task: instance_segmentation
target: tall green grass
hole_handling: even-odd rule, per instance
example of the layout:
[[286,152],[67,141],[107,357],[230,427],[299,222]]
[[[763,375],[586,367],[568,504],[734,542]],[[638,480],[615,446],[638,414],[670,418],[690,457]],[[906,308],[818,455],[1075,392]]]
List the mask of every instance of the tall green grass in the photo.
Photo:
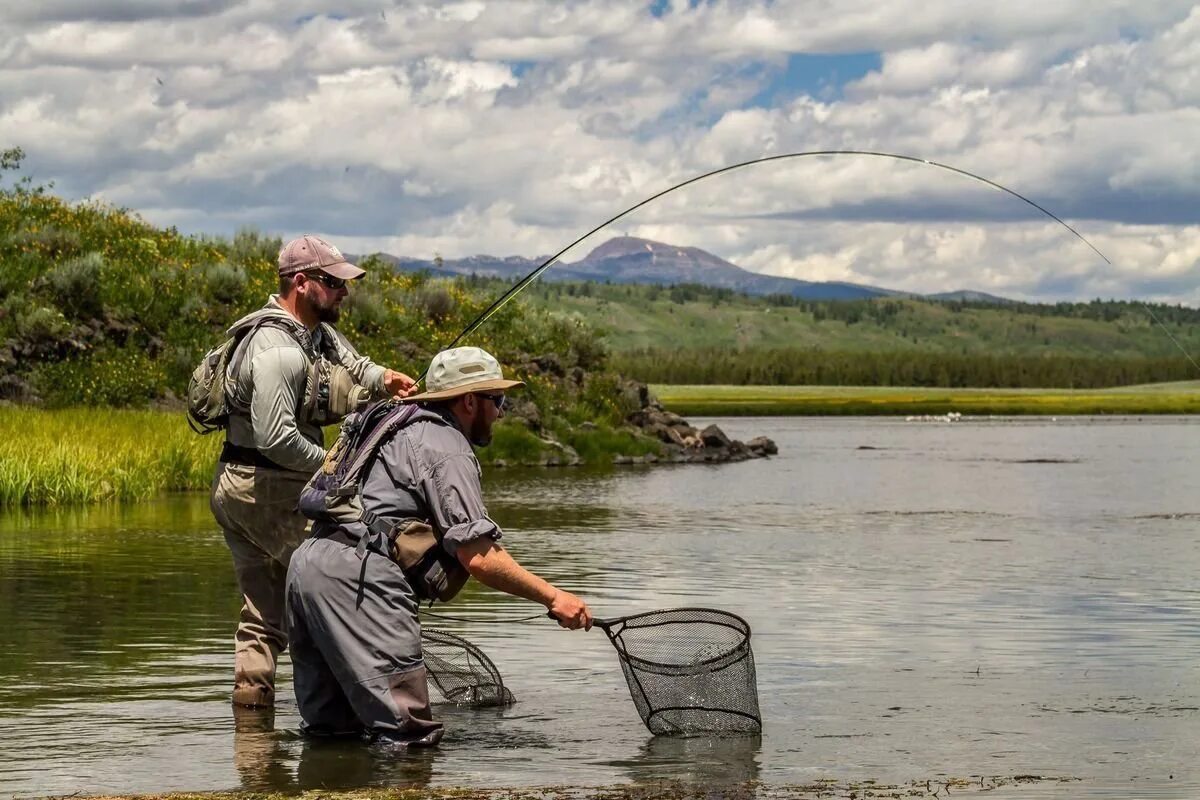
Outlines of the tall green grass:
[[[108,501],[140,501],[171,491],[208,489],[223,439],[220,433],[205,437],[196,436],[188,427],[181,411],[102,409],[70,409],[48,410],[12,406],[0,408],[0,508],[76,505]],[[559,435],[565,443],[575,448],[584,465],[610,465],[615,455],[641,455],[661,452],[658,441],[630,430],[603,424],[573,428],[563,425]],[[566,461],[564,451],[536,435],[515,419],[497,425],[492,445],[477,452],[482,464],[537,465],[552,456]],[[335,427],[325,428],[326,446],[331,445],[339,430]]]
[[128,501],[145,499],[169,490],[203,489],[209,485],[221,443],[221,436],[199,437],[189,430],[183,414],[157,411],[64,409],[58,410],[0,407],[0,508],[42,505],[67,505],[111,500]]

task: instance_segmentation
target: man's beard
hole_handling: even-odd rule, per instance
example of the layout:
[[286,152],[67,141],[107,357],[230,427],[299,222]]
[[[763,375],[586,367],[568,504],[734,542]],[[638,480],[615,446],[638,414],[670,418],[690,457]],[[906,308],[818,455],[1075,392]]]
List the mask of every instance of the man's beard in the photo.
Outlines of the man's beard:
[[312,302],[313,310],[319,322],[328,323],[336,323],[340,317],[340,307],[335,299],[327,305],[317,301]]
[[[485,447],[489,445],[492,439],[492,426],[487,419],[485,411],[481,403],[477,408],[476,413],[471,422],[468,438],[471,444],[477,447]],[[484,402],[492,402],[485,399]]]

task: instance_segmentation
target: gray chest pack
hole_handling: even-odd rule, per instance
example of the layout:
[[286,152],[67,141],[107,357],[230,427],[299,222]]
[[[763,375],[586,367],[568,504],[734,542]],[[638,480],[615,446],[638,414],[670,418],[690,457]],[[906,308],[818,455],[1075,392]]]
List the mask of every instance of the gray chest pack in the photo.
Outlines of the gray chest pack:
[[369,532],[357,540],[359,557],[365,557],[368,549],[388,556],[401,567],[409,584],[421,600],[445,602],[453,598],[470,577],[457,559],[444,550],[439,533],[424,519],[411,518],[392,523],[378,517],[363,506],[361,489],[368,470],[382,446],[415,418],[418,412],[416,405],[387,400],[374,403],[346,420],[322,467],[311,478],[301,493],[298,504],[299,512],[319,525],[334,526],[336,536],[347,536],[346,525],[354,523],[363,523]]

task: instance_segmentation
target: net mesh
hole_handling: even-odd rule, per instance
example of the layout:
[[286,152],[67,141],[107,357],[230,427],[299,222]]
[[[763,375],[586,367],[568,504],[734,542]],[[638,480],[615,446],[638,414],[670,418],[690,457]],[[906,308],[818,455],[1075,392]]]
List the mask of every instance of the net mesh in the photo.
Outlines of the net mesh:
[[462,637],[437,629],[422,628],[422,649],[429,680],[447,701],[458,705],[479,707],[511,705],[515,697],[505,686],[498,670],[493,663],[478,647]]
[[723,734],[758,734],[761,730],[754,661],[750,645],[751,629],[744,619],[716,609],[682,608],[657,611],[599,622],[617,650],[635,706],[650,731],[656,735]]

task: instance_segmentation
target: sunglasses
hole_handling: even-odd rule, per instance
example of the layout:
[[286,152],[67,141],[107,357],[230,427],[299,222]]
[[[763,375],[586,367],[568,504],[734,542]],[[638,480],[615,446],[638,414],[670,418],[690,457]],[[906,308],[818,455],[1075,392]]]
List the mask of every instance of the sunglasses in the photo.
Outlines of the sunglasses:
[[313,273],[303,273],[311,280],[315,280],[334,290],[339,290],[346,287],[348,280],[332,276],[322,272],[315,272]]
[[478,396],[486,398],[490,400],[495,404],[497,411],[504,411],[506,404],[506,395],[500,394],[494,394],[476,393]]

